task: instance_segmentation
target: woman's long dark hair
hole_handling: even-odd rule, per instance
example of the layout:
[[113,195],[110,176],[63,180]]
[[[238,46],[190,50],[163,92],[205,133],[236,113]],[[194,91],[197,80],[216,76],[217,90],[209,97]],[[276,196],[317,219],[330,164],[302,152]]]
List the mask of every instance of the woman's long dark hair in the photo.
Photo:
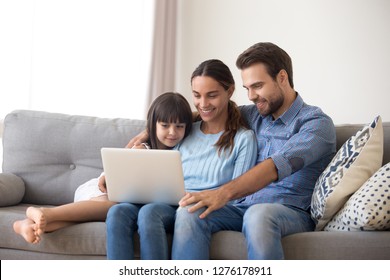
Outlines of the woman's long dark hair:
[[[206,76],[214,79],[227,91],[231,88],[235,86],[235,82],[232,74],[229,68],[221,61],[216,59],[212,59],[203,62],[196,68],[192,74],[191,79],[191,83],[194,78],[200,76]],[[225,125],[225,129],[223,133],[215,145],[218,147],[218,152],[220,153],[225,150],[230,150],[230,153],[234,146],[234,138],[238,130],[242,127],[248,128],[248,127],[245,121],[242,117],[237,105],[233,100],[229,100],[228,105],[228,118]]]
[[185,134],[183,140],[190,133],[192,125],[192,112],[190,106],[188,102],[181,94],[172,92],[166,92],[159,96],[154,100],[149,108],[147,116],[147,122],[146,129],[149,135],[149,143],[152,149],[157,149],[159,141],[156,134],[156,122],[174,123],[178,122],[181,123],[185,123]]

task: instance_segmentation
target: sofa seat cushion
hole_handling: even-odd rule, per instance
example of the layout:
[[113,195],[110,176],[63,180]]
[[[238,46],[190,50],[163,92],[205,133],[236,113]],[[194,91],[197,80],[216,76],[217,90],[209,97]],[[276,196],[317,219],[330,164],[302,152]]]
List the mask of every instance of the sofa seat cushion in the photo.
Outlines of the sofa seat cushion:
[[370,232],[366,231],[346,232],[340,231],[336,232],[322,231],[314,231],[294,234],[286,236],[282,240],[283,247],[286,259],[309,260],[382,260],[389,259],[390,255],[390,235],[388,231],[382,231]]
[[[242,232],[224,230],[213,234],[212,237],[210,249],[210,258],[215,260],[224,259],[229,259],[233,260],[242,259],[247,259],[247,254],[246,241],[245,237]],[[234,240],[234,242],[231,241]]]
[[14,221],[24,219],[27,207],[32,205],[22,204],[15,206],[2,208],[0,212],[0,225],[1,231],[0,248],[5,248],[14,249],[51,254],[78,255],[102,255],[102,256],[106,255],[106,231],[104,222],[91,222],[76,224],[56,231],[51,233],[47,233],[43,234],[41,242],[37,244],[31,244],[27,242],[19,235],[14,232],[13,227]]

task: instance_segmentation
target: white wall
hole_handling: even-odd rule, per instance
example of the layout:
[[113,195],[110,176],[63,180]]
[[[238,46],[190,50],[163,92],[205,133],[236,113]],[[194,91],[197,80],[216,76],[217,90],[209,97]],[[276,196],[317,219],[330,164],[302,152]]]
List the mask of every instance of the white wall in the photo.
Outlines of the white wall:
[[[226,62],[232,70],[236,80],[237,88],[234,99],[240,104],[248,104],[246,93],[242,88],[240,74],[235,65],[236,57],[249,46],[260,41],[271,41],[285,49],[293,58],[295,87],[307,103],[318,105],[334,119],[335,123],[361,122],[366,123],[379,113],[385,121],[390,121],[390,112],[387,108],[390,102],[390,85],[388,81],[390,60],[390,0],[178,0],[179,6],[176,86],[175,90],[181,92],[191,99],[189,78],[194,68],[205,59],[218,58]],[[140,95],[135,87],[139,82],[130,82],[131,70],[135,69],[132,56],[124,55],[136,39],[119,26],[131,26],[131,1],[123,0],[108,1],[80,0],[61,1],[41,0],[0,0],[0,119],[12,109],[24,108],[61,111],[60,107],[70,100],[75,105],[65,111],[69,113],[89,114],[103,116],[117,116],[140,117],[136,112],[137,107],[144,108],[142,99],[132,102]],[[55,105],[45,104],[36,94],[47,92]],[[100,109],[96,102],[102,103],[107,108],[114,108],[114,112]],[[80,49],[72,48],[72,42],[81,43]],[[71,71],[64,71],[62,65],[70,65]],[[82,60],[74,57],[78,52],[82,54]],[[91,72],[87,69],[89,65],[95,65]],[[106,104],[108,94],[112,103]],[[134,105],[134,109],[128,109],[126,105]],[[126,97],[133,101],[123,102]]]
[[19,109],[31,109],[73,114],[91,115],[103,117],[117,117],[144,118],[146,114],[148,79],[151,52],[153,4],[150,0],[37,0],[0,0],[0,119],[12,110]]
[[288,52],[293,59],[295,89],[301,94],[307,103],[319,106],[332,117],[336,124],[349,123],[366,123],[379,114],[386,121],[390,121],[390,84],[389,79],[390,67],[390,1],[386,0],[215,0],[179,0],[178,50],[176,84],[176,90],[184,94],[191,100],[190,84],[189,79],[192,72],[199,63],[206,59],[217,58],[222,60],[231,68],[236,80],[236,92],[234,98],[238,104],[249,104],[241,82],[240,74],[235,65],[236,57],[248,47],[257,42],[264,41],[274,42]]

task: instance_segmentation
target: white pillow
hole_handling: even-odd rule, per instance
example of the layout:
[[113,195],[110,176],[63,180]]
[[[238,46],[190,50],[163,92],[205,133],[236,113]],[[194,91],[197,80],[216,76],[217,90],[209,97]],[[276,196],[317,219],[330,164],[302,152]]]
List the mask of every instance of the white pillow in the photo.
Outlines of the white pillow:
[[381,118],[379,115],[370,125],[365,126],[345,142],[327,167],[317,180],[314,190],[311,203],[311,213],[312,217],[317,223],[316,230],[322,230],[329,221],[341,208],[353,193],[358,189],[382,166],[383,148],[383,130]]
[[355,231],[378,230],[386,230],[390,229],[390,162],[376,172],[357,192],[353,194],[344,206],[332,219],[324,228],[325,231]]

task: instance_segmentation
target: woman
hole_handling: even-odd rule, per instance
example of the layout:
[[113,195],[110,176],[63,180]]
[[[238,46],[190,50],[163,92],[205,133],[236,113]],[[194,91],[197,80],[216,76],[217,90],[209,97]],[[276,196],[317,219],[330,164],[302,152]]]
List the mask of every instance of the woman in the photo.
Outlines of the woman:
[[[253,166],[257,157],[256,142],[253,132],[247,129],[236,104],[231,100],[235,87],[234,80],[229,68],[222,61],[213,59],[201,63],[192,74],[191,83],[194,104],[201,120],[194,123],[190,135],[177,147],[181,153],[186,191],[193,192],[208,189],[215,189],[245,172]],[[141,259],[168,259],[170,254],[166,233],[173,230],[177,207],[160,203],[152,203],[144,206],[140,209],[138,217],[138,231],[140,236],[141,254]],[[132,248],[132,231],[136,226],[129,216],[129,212],[124,210],[120,204],[110,208],[107,218],[107,255],[109,259],[132,259],[134,255]]]

